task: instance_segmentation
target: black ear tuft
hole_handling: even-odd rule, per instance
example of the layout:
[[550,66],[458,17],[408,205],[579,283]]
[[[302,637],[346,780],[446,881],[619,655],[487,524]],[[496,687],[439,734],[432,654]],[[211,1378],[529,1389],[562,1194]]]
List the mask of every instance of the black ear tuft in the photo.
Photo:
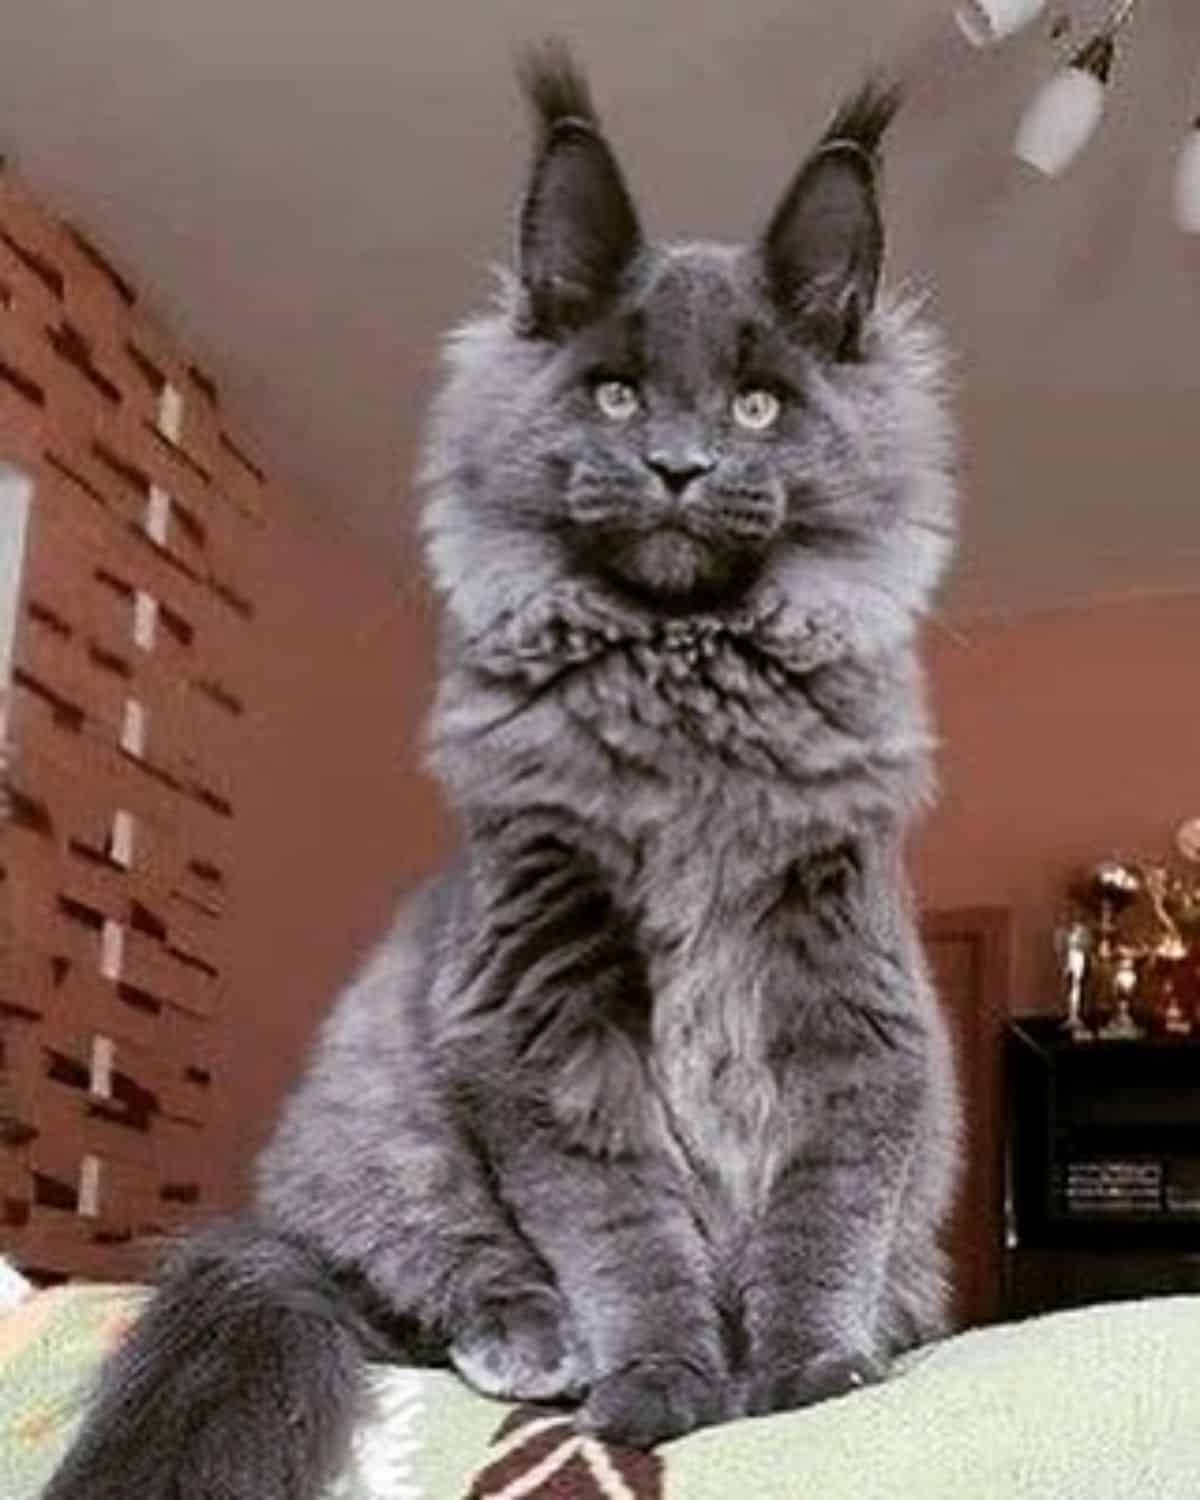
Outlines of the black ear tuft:
[[858,91],[846,99],[838,110],[822,138],[821,145],[846,144],[856,146],[872,159],[878,158],[882,139],[902,103],[902,91],[897,83],[873,75],[865,81]]
[[540,141],[519,219],[518,267],[523,293],[519,319],[522,332],[535,337],[558,337],[580,328],[600,314],[618,292],[642,244],[638,218],[618,164],[603,136],[586,80],[561,43],[548,43],[524,56],[521,79],[539,128]]
[[557,38],[550,38],[521,50],[518,56],[517,71],[520,84],[543,135],[549,135],[557,124],[565,120],[579,121],[598,129],[599,123],[587,79],[575,61],[566,43]]
[[768,289],[784,316],[810,342],[835,361],[850,361],[861,357],[863,326],[875,300],[883,255],[883,227],[877,199],[877,171],[880,142],[901,101],[897,88],[871,80],[841,106],[813,154],[801,167],[770,222],[760,250]]

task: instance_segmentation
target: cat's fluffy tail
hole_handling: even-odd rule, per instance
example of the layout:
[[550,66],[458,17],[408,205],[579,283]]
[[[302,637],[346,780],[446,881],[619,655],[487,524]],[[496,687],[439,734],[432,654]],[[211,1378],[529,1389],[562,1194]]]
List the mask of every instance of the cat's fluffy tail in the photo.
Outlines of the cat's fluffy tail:
[[209,1231],[185,1247],[129,1338],[108,1366],[81,1433],[44,1493],[43,1500],[304,1500],[315,1497],[343,1460],[365,1365],[353,1319],[328,1274],[306,1250],[262,1228],[241,1223]]

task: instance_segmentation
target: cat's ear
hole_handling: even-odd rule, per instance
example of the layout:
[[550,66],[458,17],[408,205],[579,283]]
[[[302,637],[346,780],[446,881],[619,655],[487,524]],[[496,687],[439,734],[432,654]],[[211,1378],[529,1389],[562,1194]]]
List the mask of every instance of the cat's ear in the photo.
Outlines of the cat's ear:
[[871,82],[841,109],[814,154],[803,164],[775,212],[761,243],[761,259],[770,295],[787,318],[796,322],[805,336],[835,361],[859,358],[863,326],[875,301],[883,258],[884,236],[877,189],[879,142],[899,103],[899,91]]
[[563,47],[550,44],[526,55],[520,72],[539,127],[539,146],[518,222],[518,273],[523,294],[521,314],[522,329],[532,334],[551,337],[577,329],[600,314],[616,294],[643,241],[636,212],[615,157],[603,138],[586,83]]

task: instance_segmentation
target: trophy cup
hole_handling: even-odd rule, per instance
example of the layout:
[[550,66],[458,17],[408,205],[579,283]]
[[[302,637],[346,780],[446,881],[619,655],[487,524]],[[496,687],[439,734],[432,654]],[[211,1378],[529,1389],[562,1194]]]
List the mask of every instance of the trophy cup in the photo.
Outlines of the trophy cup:
[[1117,860],[1108,860],[1097,867],[1091,876],[1090,889],[1099,913],[1099,935],[1096,945],[1096,964],[1115,1000],[1114,1012],[1097,1030],[1097,1036],[1106,1040],[1135,1040],[1144,1034],[1133,1017],[1132,1000],[1138,981],[1134,950],[1118,940],[1118,917],[1136,898],[1142,887],[1141,873],[1133,865]]
[[1147,965],[1154,991],[1154,1022],[1167,1036],[1180,1036],[1190,1034],[1192,1027],[1191,1019],[1184,1013],[1177,990],[1177,979],[1188,956],[1188,947],[1171,908],[1172,882],[1168,870],[1164,866],[1152,865],[1143,869],[1143,884],[1152,906],[1156,925],[1156,933],[1149,950]]
[[1123,948],[1117,952],[1113,981],[1113,986],[1117,999],[1117,1007],[1113,1017],[1098,1031],[1098,1036],[1105,1040],[1138,1040],[1145,1034],[1133,1017],[1132,1000],[1138,984],[1135,955],[1131,950]]

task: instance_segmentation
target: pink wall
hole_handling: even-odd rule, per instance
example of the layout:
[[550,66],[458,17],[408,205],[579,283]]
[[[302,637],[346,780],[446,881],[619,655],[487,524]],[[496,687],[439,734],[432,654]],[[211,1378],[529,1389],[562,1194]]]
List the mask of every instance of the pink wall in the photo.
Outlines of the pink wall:
[[1175,827],[1185,816],[1200,813],[1200,597],[1199,593],[1054,612],[969,628],[965,643],[938,631],[931,636],[928,653],[942,738],[943,797],[913,851],[921,898],[928,907],[1003,904],[1014,912],[1014,1010],[1054,1007],[1051,931],[1065,883],[1074,871],[1110,854],[1166,856]]
[[261,555],[252,560],[258,609],[257,701],[248,705],[245,788],[238,811],[237,915],[223,1032],[226,1114],[223,1159],[228,1165],[226,1192],[236,1196],[249,1163],[276,1116],[282,1095],[297,1076],[317,1025],[362,953],[383,931],[399,897],[436,863],[447,839],[439,796],[420,768],[420,740],[432,679],[431,611],[414,581],[416,564],[403,576],[403,539],[397,538],[397,558],[381,558],[294,505],[264,529]]

